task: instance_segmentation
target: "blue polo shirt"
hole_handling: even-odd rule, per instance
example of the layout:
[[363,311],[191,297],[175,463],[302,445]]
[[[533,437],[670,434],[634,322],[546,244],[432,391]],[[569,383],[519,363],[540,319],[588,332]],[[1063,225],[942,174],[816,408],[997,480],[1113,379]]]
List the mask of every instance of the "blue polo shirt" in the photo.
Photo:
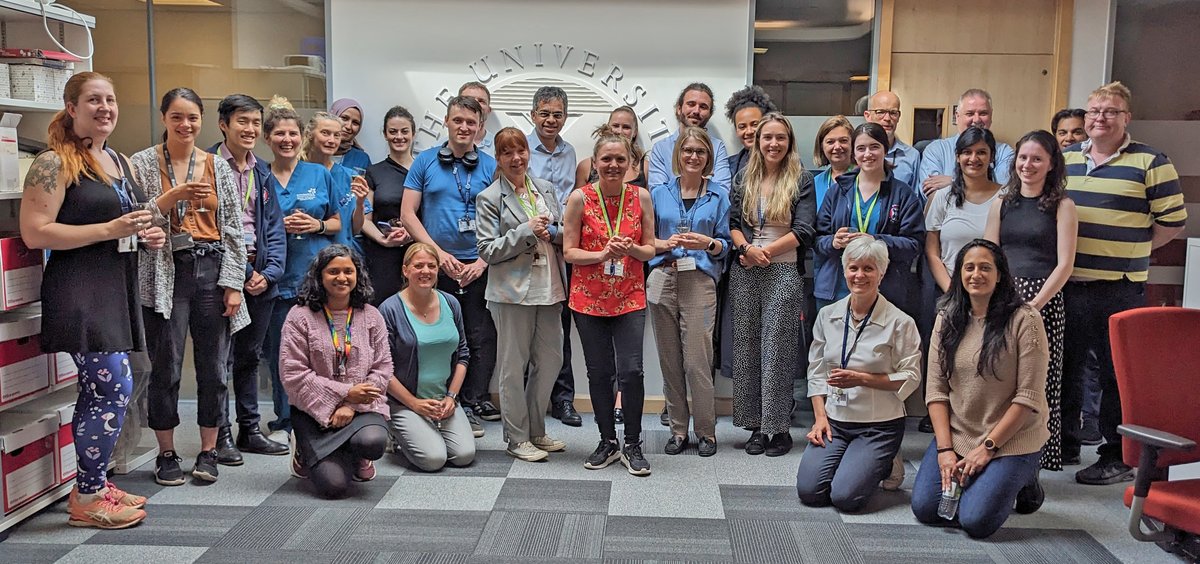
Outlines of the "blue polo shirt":
[[[323,166],[313,163],[301,161],[297,165],[286,186],[282,186],[272,173],[271,178],[284,216],[290,215],[296,208],[317,219],[327,220],[338,213],[334,184],[330,172]],[[287,249],[285,271],[278,284],[280,298],[295,298],[311,262],[320,250],[332,243],[334,234],[321,235],[309,233],[301,235],[287,234]],[[349,220],[343,216],[343,221]]]
[[334,157],[335,162],[351,170],[353,174],[363,175],[372,162],[368,154],[363,149],[356,147],[351,147],[348,152],[343,155]]
[[714,256],[703,250],[688,250],[677,248],[657,255],[649,261],[651,269],[656,268],[665,261],[689,257],[695,258],[697,269],[710,276],[715,282],[719,279],[726,255],[732,245],[729,224],[730,208],[729,191],[722,185],[709,181],[703,196],[698,198],[690,210],[686,210],[680,193],[679,176],[669,183],[655,186],[650,191],[655,214],[655,238],[666,240],[676,233],[676,227],[686,219],[690,223],[691,231],[721,240],[722,252]]
[[[359,238],[353,235],[352,216],[357,204],[357,199],[351,188],[351,181],[354,173],[343,164],[334,164],[330,170],[334,187],[336,206],[341,217],[342,223],[340,231],[334,236],[334,242],[345,245],[361,255],[363,251]],[[373,210],[369,200],[364,202],[364,214],[371,214]]]
[[528,173],[531,177],[545,180],[553,185],[560,203],[565,207],[569,194],[574,188],[576,167],[578,162],[574,147],[559,135],[556,140],[556,146],[553,151],[547,150],[535,132],[528,134],[527,139],[530,149]]
[[[954,177],[957,165],[955,146],[960,134],[956,134],[951,137],[933,140],[925,149],[920,158],[918,181],[912,185],[922,196],[922,202],[925,198],[920,187],[925,180],[932,176],[942,175]],[[1008,182],[1015,155],[1013,148],[1007,144],[997,141],[994,170],[994,179],[996,183],[1003,185]]]
[[[679,130],[667,137],[655,143],[651,149],[648,177],[648,186],[655,186],[668,183],[675,176],[672,170],[672,156],[675,144],[679,136]],[[713,182],[722,186],[731,186],[731,177],[727,152],[723,142],[710,128],[708,132],[714,148],[713,162],[714,166],[711,177]]]
[[917,182],[920,166],[921,152],[897,139],[886,155],[886,159],[892,166],[892,174],[895,179],[902,181],[917,191],[921,192],[920,186]]
[[420,153],[414,160],[405,181],[405,189],[423,193],[419,215],[423,226],[439,247],[461,261],[475,261],[478,257],[476,232],[459,232],[459,220],[465,217],[475,221],[477,214],[475,199],[492,182],[496,169],[496,160],[486,153],[478,152],[478,165],[469,171],[460,163],[449,165],[439,162],[437,156],[440,146],[435,146]]

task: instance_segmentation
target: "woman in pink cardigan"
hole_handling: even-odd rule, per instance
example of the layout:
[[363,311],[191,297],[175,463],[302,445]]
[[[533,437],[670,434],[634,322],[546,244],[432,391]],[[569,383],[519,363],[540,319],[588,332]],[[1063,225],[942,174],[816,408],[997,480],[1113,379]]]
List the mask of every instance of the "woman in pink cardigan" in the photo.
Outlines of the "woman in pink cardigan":
[[320,495],[332,498],[345,496],[352,481],[368,481],[375,477],[374,461],[382,457],[387,441],[387,407],[384,390],[393,370],[384,318],[369,302],[373,292],[361,258],[343,245],[332,245],[321,250],[310,266],[298,296],[298,303],[289,312],[282,331],[280,360],[281,380],[293,408],[294,445],[291,474],[299,478],[309,478]]

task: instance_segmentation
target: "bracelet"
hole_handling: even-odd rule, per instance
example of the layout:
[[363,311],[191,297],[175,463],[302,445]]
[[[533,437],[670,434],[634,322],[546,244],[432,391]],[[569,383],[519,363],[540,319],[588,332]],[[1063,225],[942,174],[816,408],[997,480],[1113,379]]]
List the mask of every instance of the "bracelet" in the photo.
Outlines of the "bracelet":
[[952,452],[954,449],[954,447],[946,447],[942,448],[937,448],[936,451],[939,454],[947,452]]
[[448,391],[447,391],[445,395],[447,397],[457,402],[457,400],[458,394],[454,392]]

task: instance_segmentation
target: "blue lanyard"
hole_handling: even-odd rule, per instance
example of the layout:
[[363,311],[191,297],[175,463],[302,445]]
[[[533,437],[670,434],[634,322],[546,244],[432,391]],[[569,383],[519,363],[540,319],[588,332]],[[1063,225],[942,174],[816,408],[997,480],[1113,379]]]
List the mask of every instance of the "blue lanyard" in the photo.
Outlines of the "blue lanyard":
[[676,186],[678,187],[678,192],[671,194],[677,197],[677,203],[679,211],[680,222],[689,226],[689,231],[695,229],[694,218],[702,199],[708,194],[706,188],[707,180],[702,180],[700,191],[696,198],[690,211],[686,209],[682,193],[681,179],[677,178]]
[[460,197],[465,207],[465,216],[470,217],[473,205],[470,196],[473,171],[468,171],[467,178],[465,185],[460,181],[458,170],[458,164],[456,163],[452,166],[452,171]]
[[854,350],[862,334],[869,322],[875,308],[878,302],[878,295],[867,314],[858,327],[853,343],[848,346],[850,326],[852,319],[850,304],[850,300],[847,298],[847,307],[845,319],[841,357],[841,368],[845,369]]
[[119,178],[119,182],[114,182],[112,186],[118,198],[122,210],[122,214],[132,213],[135,199],[121,163],[115,152],[106,148],[105,150],[113,160],[121,174]]

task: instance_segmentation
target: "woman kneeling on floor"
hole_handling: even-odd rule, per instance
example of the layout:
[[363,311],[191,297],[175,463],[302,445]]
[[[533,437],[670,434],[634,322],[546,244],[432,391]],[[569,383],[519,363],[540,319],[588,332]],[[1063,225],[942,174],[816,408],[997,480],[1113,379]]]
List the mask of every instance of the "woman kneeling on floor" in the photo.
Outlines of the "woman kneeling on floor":
[[890,263],[887,244],[868,235],[841,232],[834,236],[844,240],[834,246],[841,249],[844,278],[850,295],[823,308],[815,321],[809,368],[809,392],[816,417],[797,474],[797,492],[803,504],[818,506],[832,505],[841,511],[854,512],[866,506],[880,481],[888,476],[904,435],[905,400],[920,384],[920,340],[915,321],[884,297],[878,290]]
[[408,287],[383,301],[379,309],[386,322],[395,370],[387,389],[391,420],[390,431],[399,451],[419,470],[430,472],[438,471],[448,463],[453,466],[467,466],[473,462],[476,450],[471,426],[457,399],[466,375],[469,356],[460,304],[451,295],[436,289],[440,263],[436,249],[424,243],[415,243],[405,252],[402,271]]
[[310,478],[319,493],[331,499],[347,494],[351,481],[369,481],[375,477],[374,461],[382,457],[387,443],[387,406],[383,391],[393,372],[386,327],[380,312],[368,303],[373,292],[361,258],[345,246],[334,244],[321,250],[309,268],[298,295],[298,303],[289,311],[281,336],[281,381],[294,410],[292,418],[296,444],[293,449],[292,474],[300,478]]

